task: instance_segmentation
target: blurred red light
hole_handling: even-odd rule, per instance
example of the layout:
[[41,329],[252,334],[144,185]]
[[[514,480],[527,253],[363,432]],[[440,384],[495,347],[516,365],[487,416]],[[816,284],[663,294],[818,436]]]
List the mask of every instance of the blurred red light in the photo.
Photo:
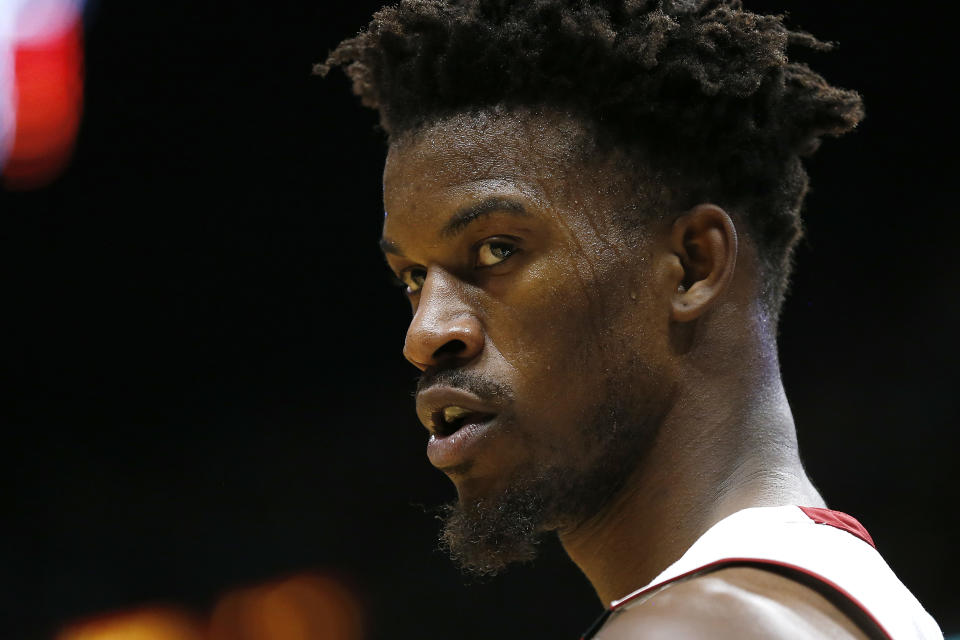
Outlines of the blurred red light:
[[12,145],[3,174],[4,185],[11,189],[30,189],[45,185],[58,176],[70,159],[79,126],[83,98],[82,23],[77,15],[69,26],[45,38],[15,43],[14,54],[14,69],[16,126]]

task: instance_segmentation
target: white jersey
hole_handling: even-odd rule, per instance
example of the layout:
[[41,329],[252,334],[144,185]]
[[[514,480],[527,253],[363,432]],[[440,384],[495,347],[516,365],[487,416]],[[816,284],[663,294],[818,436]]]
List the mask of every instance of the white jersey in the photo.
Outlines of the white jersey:
[[872,539],[860,523],[846,514],[826,509],[791,506],[747,508],[731,515],[713,526],[694,543],[683,556],[644,587],[611,604],[610,609],[583,638],[593,637],[609,617],[645,601],[672,582],[730,566],[751,566],[780,573],[814,588],[843,610],[871,637],[896,640],[943,640],[943,635],[937,624],[896,576],[874,547]]

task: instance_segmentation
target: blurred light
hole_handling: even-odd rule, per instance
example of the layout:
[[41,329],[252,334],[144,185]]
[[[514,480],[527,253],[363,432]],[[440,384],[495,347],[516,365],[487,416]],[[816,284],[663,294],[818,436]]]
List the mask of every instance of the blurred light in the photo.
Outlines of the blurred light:
[[330,578],[314,574],[303,574],[259,586],[231,591],[219,599],[209,619],[204,620],[176,608],[168,607],[154,607],[102,615],[70,624],[54,640],[363,640],[361,609],[353,596],[338,582]]
[[43,186],[56,178],[69,161],[79,126],[83,95],[82,40],[82,0],[0,0],[0,163],[4,185],[13,189],[28,189]]
[[2,171],[12,145],[15,127],[14,72],[13,57],[14,23],[16,15],[16,2],[12,0],[0,2],[0,171]]
[[57,636],[55,640],[205,640],[201,624],[188,614],[172,608],[152,608],[103,616],[87,621],[71,625]]
[[339,584],[332,579],[313,575],[301,575],[268,585],[229,593],[220,600],[211,617],[207,640],[362,640],[362,631],[360,609],[351,595]]

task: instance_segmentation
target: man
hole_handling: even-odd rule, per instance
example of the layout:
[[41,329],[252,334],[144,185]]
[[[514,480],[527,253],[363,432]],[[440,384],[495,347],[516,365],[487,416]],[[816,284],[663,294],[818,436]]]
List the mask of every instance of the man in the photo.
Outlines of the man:
[[738,0],[614,1],[407,0],[377,13],[368,29],[337,47],[319,73],[341,65],[365,104],[378,110],[390,143],[384,176],[385,218],[381,245],[413,308],[403,354],[422,371],[416,402],[418,416],[430,433],[427,457],[455,483],[459,500],[447,510],[441,542],[465,569],[487,575],[533,555],[538,537],[554,531],[610,610],[586,635],[598,638],[942,637],[935,623],[879,557],[866,531],[851,517],[829,510],[803,470],[777,360],[776,327],[801,226],[799,213],[808,182],[801,160],[815,151],[823,136],[849,132],[863,116],[858,94],[832,87],[806,66],[787,60],[788,47],[830,48],[807,34],[787,30],[781,18],[745,12]]

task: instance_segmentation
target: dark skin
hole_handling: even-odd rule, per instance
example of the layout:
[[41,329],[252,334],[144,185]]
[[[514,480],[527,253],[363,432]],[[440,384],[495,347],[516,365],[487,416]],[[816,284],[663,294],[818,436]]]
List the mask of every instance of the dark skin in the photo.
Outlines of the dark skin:
[[[591,513],[561,518],[550,525],[605,605],[648,583],[715,523],[745,507],[786,505],[825,506],[799,462],[793,422],[779,376],[774,329],[758,300],[757,265],[753,247],[730,214],[711,203],[651,217],[640,232],[623,229],[614,213],[637,204],[638,191],[612,186],[621,163],[615,157],[594,155],[587,163],[574,143],[589,133],[575,118],[549,109],[453,117],[391,143],[384,176],[385,219],[382,244],[391,269],[407,283],[413,313],[404,348],[406,358],[424,372],[457,368],[496,380],[510,389],[510,403],[499,407],[506,426],[491,429],[454,464],[444,468],[462,500],[494,495],[527,472],[552,465],[578,473],[604,461],[584,433],[583,418],[610,397],[625,404],[633,428],[656,434],[632,468],[621,491]],[[673,585],[640,606],[627,610],[601,632],[600,638],[721,637],[863,637],[840,611],[804,585],[758,569],[730,568]],[[419,412],[429,429],[431,416]],[[617,380],[611,397],[609,379]]]

